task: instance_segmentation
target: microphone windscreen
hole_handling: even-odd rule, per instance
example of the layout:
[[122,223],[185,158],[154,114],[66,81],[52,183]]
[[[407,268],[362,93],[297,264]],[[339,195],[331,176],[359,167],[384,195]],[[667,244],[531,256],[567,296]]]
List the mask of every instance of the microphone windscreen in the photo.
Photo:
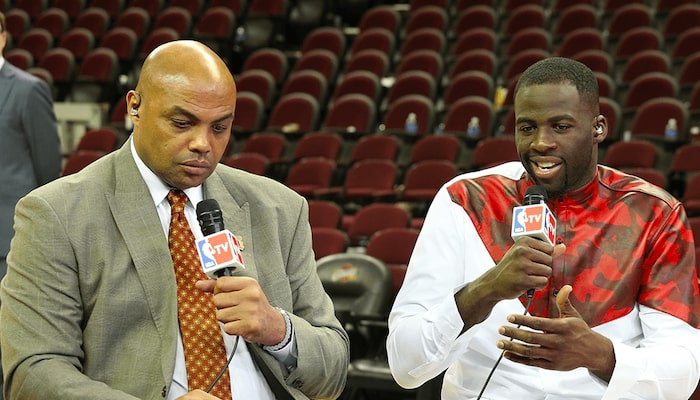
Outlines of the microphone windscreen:
[[220,210],[220,207],[218,203],[215,199],[204,199],[197,204],[196,209],[197,215],[207,212],[211,212],[216,210]]
[[548,197],[545,189],[542,186],[537,185],[527,188],[524,196],[523,205],[529,205],[538,204],[542,202],[546,202]]
[[224,224],[222,212],[217,201],[214,199],[206,199],[198,202],[196,209],[197,216],[202,232],[206,236],[224,230]]

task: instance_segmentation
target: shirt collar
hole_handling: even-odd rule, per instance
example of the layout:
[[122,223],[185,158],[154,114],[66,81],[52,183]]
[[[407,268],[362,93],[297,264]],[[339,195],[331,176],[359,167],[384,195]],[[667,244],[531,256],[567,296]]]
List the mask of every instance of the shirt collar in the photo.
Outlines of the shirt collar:
[[[137,167],[149,190],[149,192],[155,205],[157,206],[165,200],[167,195],[171,189],[171,187],[165,184],[140,158],[137,152],[136,153],[133,137],[130,140],[130,150]],[[202,184],[198,186],[182,190],[187,194],[189,201],[189,206],[195,207],[203,198]]]

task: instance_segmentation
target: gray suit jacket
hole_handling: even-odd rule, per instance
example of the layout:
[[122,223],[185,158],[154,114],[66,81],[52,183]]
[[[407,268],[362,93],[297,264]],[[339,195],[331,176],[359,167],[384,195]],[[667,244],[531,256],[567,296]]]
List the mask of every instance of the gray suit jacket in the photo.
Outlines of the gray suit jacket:
[[[19,199],[33,189],[58,177],[60,173],[62,157],[50,90],[47,84],[39,79],[15,67],[6,61],[0,71],[0,259],[6,256],[14,232],[12,226],[15,205]],[[4,276],[4,270],[0,270],[0,277]]]
[[[39,188],[19,202],[17,209],[17,234],[8,257],[8,273],[0,289],[0,342],[5,373],[5,393],[8,398],[35,399],[156,399],[164,397],[171,384],[178,327],[175,278],[167,242],[147,188],[136,167],[127,142],[121,149],[102,158],[80,172]],[[295,399],[337,397],[344,386],[348,355],[348,338],[335,317],[332,302],[325,293],[315,270],[308,219],[308,207],[304,199],[278,182],[220,165],[205,184],[206,196],[217,200],[222,209],[226,227],[243,238],[244,274],[256,278],[271,303],[288,311],[294,324],[298,347],[298,367],[288,374],[271,355],[253,343],[248,348],[260,356]]]

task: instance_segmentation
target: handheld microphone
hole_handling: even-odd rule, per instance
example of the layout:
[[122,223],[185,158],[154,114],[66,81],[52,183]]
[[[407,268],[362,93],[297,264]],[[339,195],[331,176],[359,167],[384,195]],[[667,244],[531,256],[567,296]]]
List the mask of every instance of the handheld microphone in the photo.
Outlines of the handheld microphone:
[[[514,240],[522,236],[528,236],[542,240],[554,246],[556,238],[556,219],[546,204],[547,198],[546,190],[540,186],[537,185],[527,188],[523,201],[523,205],[514,208],[513,212],[511,232],[511,236]],[[489,373],[476,400],[480,400],[484,392],[503,356],[504,352],[502,352]],[[527,314],[536,289],[532,288],[527,290],[527,303],[524,314]]]
[[240,245],[237,238],[229,231],[224,226],[222,213],[217,201],[213,199],[205,199],[197,204],[196,211],[198,220],[204,237],[196,241],[196,245],[202,267],[204,271],[209,277],[214,278],[225,276],[230,276],[236,269],[244,268],[243,261],[240,251]]
[[514,240],[522,236],[529,236],[547,242],[552,245],[555,245],[556,233],[556,219],[546,204],[547,196],[545,189],[540,186],[532,186],[527,189],[523,201],[523,206],[515,207],[513,211],[511,236]]
[[[556,238],[556,219],[546,204],[547,198],[546,190],[540,186],[536,185],[528,188],[525,193],[522,206],[515,207],[513,211],[511,236],[514,240],[522,236],[530,236],[554,245]],[[528,298],[532,298],[534,294],[534,289],[528,289],[527,294]]]

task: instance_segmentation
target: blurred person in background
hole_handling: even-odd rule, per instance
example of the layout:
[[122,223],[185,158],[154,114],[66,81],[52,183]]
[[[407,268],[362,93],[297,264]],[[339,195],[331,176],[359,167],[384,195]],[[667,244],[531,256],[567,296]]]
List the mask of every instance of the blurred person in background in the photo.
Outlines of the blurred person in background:
[[[15,206],[18,200],[35,188],[57,178],[61,171],[62,156],[50,88],[46,82],[10,64],[2,55],[8,40],[4,14],[0,11],[0,280],[5,275],[7,267],[6,258],[14,232],[13,227],[13,218]],[[0,365],[0,400],[2,399],[2,369]]]

